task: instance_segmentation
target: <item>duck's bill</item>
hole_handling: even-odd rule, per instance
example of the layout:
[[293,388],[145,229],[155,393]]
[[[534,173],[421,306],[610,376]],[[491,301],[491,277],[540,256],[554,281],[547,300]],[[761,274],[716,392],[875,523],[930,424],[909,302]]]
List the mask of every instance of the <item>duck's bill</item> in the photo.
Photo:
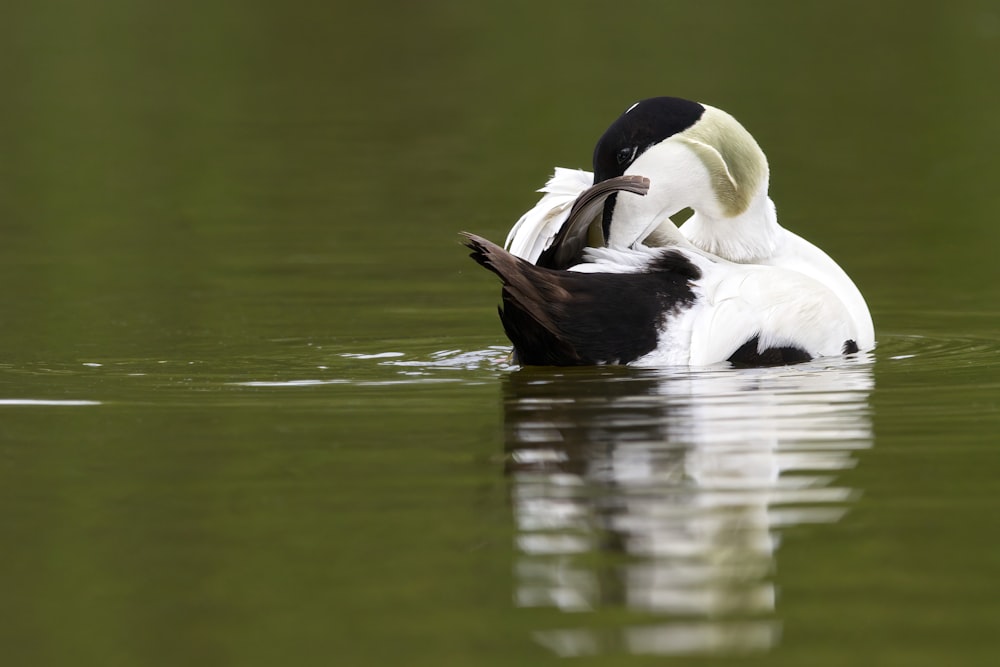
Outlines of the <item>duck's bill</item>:
[[604,180],[583,191],[574,202],[568,217],[548,248],[540,255],[537,265],[554,269],[565,269],[578,263],[582,258],[584,248],[588,245],[602,247],[605,243],[601,220],[604,204],[608,197],[619,192],[627,192],[643,196],[649,191],[650,182],[648,178],[637,175],[624,175]]

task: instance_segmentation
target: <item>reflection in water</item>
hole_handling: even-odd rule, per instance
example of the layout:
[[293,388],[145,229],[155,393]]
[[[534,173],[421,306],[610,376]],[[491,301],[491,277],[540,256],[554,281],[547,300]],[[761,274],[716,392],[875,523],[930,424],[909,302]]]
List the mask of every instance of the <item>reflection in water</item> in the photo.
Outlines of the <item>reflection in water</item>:
[[772,577],[780,528],[801,524],[831,522],[841,519],[855,493],[834,483],[836,471],[855,465],[853,450],[872,446],[868,396],[874,385],[870,357],[773,369],[690,371],[641,371],[620,368],[555,372],[526,369],[510,374],[505,386],[506,457],[517,531],[515,550],[515,603],[525,607],[552,607],[568,613],[623,609],[638,619],[634,625],[608,624],[591,615],[573,617],[588,627],[539,632],[536,639],[560,655],[584,655],[616,651],[663,654],[762,651],[776,644],[780,632]]

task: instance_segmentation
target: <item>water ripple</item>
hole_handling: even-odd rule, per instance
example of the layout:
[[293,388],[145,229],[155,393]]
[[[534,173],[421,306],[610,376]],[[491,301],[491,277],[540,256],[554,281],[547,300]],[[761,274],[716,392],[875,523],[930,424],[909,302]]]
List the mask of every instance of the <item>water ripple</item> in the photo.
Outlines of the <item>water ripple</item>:
[[919,359],[923,368],[948,366],[953,367],[967,364],[1000,363],[1000,340],[993,338],[953,335],[905,334],[884,335],[880,341],[879,357],[894,362],[912,359]]
[[101,401],[62,399],[64,400],[42,399],[9,398],[7,399],[0,399],[0,406],[89,406],[100,405]]
[[441,350],[433,353],[426,359],[393,360],[382,362],[383,365],[410,368],[441,370],[441,369],[456,370],[510,370],[517,367],[510,363],[510,348],[505,346],[492,346],[481,350],[464,351],[459,349]]

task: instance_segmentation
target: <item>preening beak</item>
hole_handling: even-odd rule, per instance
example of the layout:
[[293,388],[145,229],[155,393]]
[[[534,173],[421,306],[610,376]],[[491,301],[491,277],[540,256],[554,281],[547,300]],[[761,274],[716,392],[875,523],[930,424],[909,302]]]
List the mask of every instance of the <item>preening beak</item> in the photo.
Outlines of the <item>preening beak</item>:
[[607,179],[592,186],[579,195],[572,206],[569,216],[549,247],[539,257],[537,266],[554,269],[566,269],[578,263],[582,258],[583,249],[588,245],[603,246],[606,240],[602,220],[605,202],[611,196],[618,192],[628,192],[643,196],[649,191],[650,179],[636,175],[624,175]]

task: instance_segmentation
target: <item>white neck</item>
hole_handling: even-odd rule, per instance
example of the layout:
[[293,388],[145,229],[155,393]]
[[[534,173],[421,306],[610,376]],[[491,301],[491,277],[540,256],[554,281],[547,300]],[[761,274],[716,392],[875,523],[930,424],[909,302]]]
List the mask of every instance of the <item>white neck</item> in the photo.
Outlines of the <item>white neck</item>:
[[695,207],[699,202],[692,201],[692,195],[709,196],[711,192],[708,172],[695,153],[681,142],[667,140],[640,156],[624,173],[645,176],[651,180],[648,193],[643,196],[623,192],[617,194],[607,242],[608,248],[629,248],[644,241],[655,229],[658,244],[687,244],[686,240],[669,218],[686,207]]
[[681,231],[688,241],[700,249],[736,263],[753,263],[767,259],[774,254],[780,241],[783,230],[778,223],[774,204],[767,195],[765,187],[742,214],[731,217],[711,214],[702,210],[696,210],[690,219],[683,224]]
[[[640,156],[626,172],[647,176],[652,183],[646,196],[618,193],[607,245],[613,248],[626,248],[642,242],[658,245],[690,245],[733,262],[745,263],[771,256],[780,240],[783,229],[777,223],[774,205],[767,196],[768,182],[765,164],[755,183],[742,185],[754,188],[749,196],[740,195],[744,202],[737,214],[719,198],[717,181],[724,181],[733,193],[739,193],[741,185],[734,181],[727,165],[703,143],[693,149],[690,141],[681,138],[664,141]],[[679,231],[669,218],[684,208],[692,208],[694,214]]]

